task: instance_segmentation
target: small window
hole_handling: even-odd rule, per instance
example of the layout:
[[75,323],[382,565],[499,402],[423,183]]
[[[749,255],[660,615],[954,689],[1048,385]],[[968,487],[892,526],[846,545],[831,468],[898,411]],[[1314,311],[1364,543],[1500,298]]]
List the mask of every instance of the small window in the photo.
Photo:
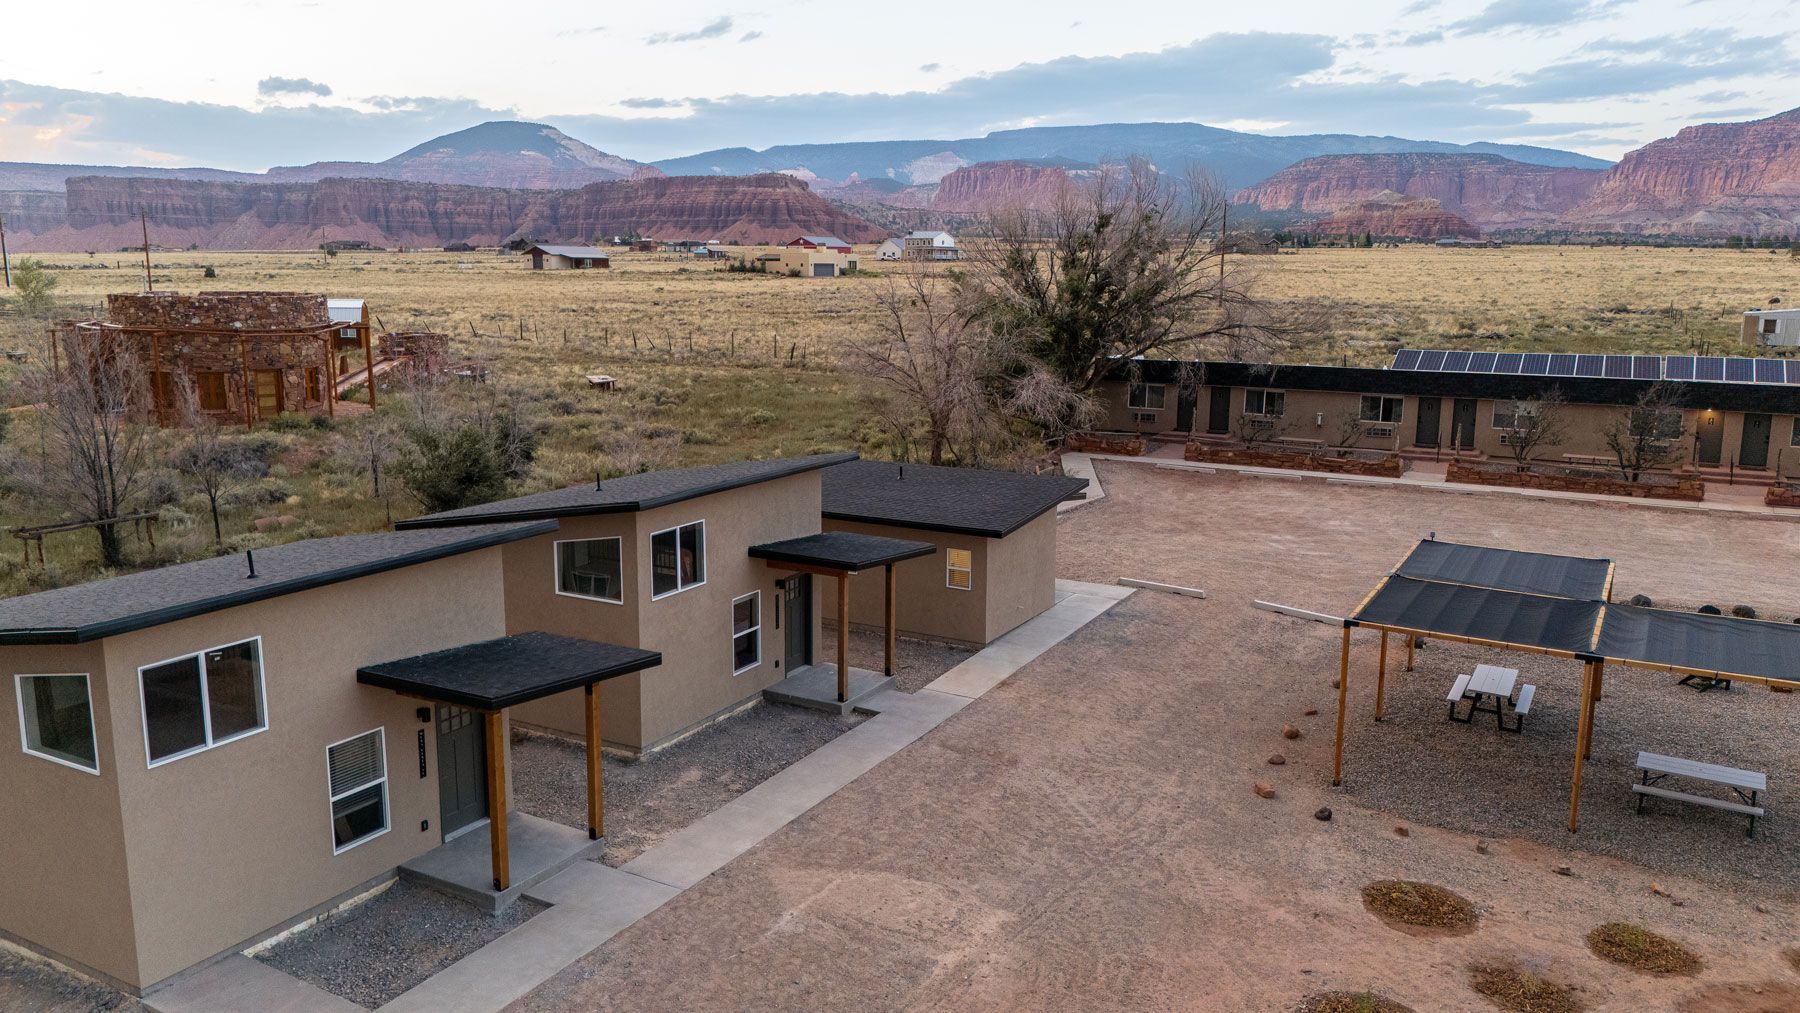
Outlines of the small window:
[[1165,384],[1131,384],[1128,407],[1135,409],[1162,410],[1165,405]]
[[1773,334],[1777,333],[1777,320],[1773,318],[1765,318],[1762,322],[1762,333],[1767,334]]
[[259,637],[238,643],[142,668],[139,673],[148,760],[152,766],[266,729]]
[[339,853],[389,830],[384,730],[378,728],[327,747],[328,775],[334,854]]
[[227,374],[220,372],[199,372],[194,375],[196,394],[201,410],[211,412],[227,412]]
[[1800,418],[1796,418],[1792,430],[1790,441],[1790,446],[1800,447]]
[[558,593],[612,603],[622,603],[621,538],[612,538],[560,541],[555,543]]
[[339,335],[340,339],[351,341],[355,341],[359,340],[359,330],[355,327],[347,327],[339,329]]
[[1245,393],[1245,414],[1270,418],[1282,418],[1285,411],[1285,392],[1276,390],[1248,389]]
[[323,402],[324,398],[323,386],[321,382],[321,372],[319,368],[308,366],[305,371],[305,383],[310,400]]
[[1365,395],[1360,400],[1359,417],[1361,421],[1379,423],[1397,423],[1402,422],[1404,398]]
[[946,550],[946,573],[947,587],[960,590],[972,590],[973,582],[973,564],[972,551],[967,549],[951,548]]
[[732,631],[733,675],[738,674],[760,665],[760,591],[736,598],[732,604]]
[[653,599],[675,593],[705,583],[704,520],[654,533],[651,537],[653,580]]
[[91,704],[89,677],[85,674],[22,675],[16,676],[22,744],[25,752],[67,766],[98,774],[96,735]]
[[1523,402],[1501,401],[1494,404],[1493,413],[1493,428],[1501,430],[1511,430],[1531,427],[1531,416],[1536,413],[1532,405]]

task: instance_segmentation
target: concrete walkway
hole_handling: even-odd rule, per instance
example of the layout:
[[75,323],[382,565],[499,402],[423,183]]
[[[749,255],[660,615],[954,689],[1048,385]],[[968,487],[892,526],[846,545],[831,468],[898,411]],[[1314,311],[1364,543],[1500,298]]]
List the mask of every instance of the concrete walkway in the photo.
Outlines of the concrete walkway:
[[496,1010],[529,993],[535,987],[684,890],[696,884],[934,728],[1131,593],[1133,589],[1058,580],[1055,606],[1000,638],[913,695],[886,689],[858,705],[877,714],[616,870],[588,862],[565,871],[526,895],[555,906],[384,1006],[382,1011]]
[[144,997],[143,1006],[157,1013],[218,1013],[222,1011],[255,1010],[261,1013],[356,1013],[364,1008],[247,956],[233,954]]
[[1346,475],[1296,469],[1282,469],[1208,462],[1192,462],[1164,457],[1066,453],[1061,457],[1065,474],[1090,478],[1089,497],[1086,501],[1070,501],[1059,505],[1059,511],[1075,508],[1105,496],[1093,474],[1093,461],[1100,460],[1203,473],[1231,472],[1280,480],[1318,480],[1337,485],[1375,485],[1411,487],[1465,495],[1502,495],[1541,499],[1620,504],[1672,510],[1738,513],[1800,520],[1800,511],[1767,506],[1760,500],[1761,488],[1748,493],[1750,487],[1707,485],[1707,495],[1716,499],[1691,502],[1447,482],[1443,469],[1415,469],[1400,478]]

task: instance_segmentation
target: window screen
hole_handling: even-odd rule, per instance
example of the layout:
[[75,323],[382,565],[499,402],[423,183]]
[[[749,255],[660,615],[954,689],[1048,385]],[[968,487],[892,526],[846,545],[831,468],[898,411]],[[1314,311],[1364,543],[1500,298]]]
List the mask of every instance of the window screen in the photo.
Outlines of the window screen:
[[328,747],[327,753],[334,851],[340,852],[361,841],[388,830],[384,736],[382,729],[376,729]]
[[23,746],[26,752],[85,770],[98,772],[97,753],[88,678],[85,674],[61,675],[20,675],[17,679]]

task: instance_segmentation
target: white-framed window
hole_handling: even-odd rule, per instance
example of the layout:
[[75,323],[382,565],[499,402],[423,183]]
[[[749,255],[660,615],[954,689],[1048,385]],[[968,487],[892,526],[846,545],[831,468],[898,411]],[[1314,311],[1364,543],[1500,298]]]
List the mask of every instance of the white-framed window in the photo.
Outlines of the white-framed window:
[[705,521],[701,520],[656,532],[651,535],[651,550],[653,583],[652,600],[669,595],[706,583],[705,536]]
[[556,594],[612,603],[622,603],[623,588],[621,554],[623,541],[619,536],[576,540],[561,540],[553,542],[556,571]]
[[1359,419],[1364,422],[1393,424],[1403,422],[1404,399],[1400,397],[1390,397],[1370,395],[1364,395],[1360,397]]
[[973,555],[971,550],[960,548],[947,548],[946,553],[946,583],[948,588],[962,590],[973,590]]
[[732,600],[732,655],[733,675],[738,674],[758,666],[761,661],[761,591],[756,591]]
[[147,760],[152,767],[267,729],[261,649],[261,636],[143,667],[138,670]]
[[1800,447],[1800,418],[1796,418],[1793,425],[1790,441],[1790,446]]
[[1493,428],[1501,430],[1511,430],[1530,426],[1530,417],[1535,414],[1535,409],[1530,403],[1513,401],[1496,401],[1493,408],[1492,422]]
[[58,764],[97,774],[99,770],[96,731],[92,710],[90,682],[88,674],[17,674],[15,680],[23,751]]
[[384,729],[377,728],[327,746],[328,789],[334,854],[338,854],[389,831],[389,812]]
[[1147,384],[1135,383],[1130,385],[1128,400],[1128,408],[1156,411],[1162,410],[1165,406],[1166,387],[1162,384]]
[[1285,412],[1285,392],[1278,390],[1256,389],[1246,389],[1245,394],[1245,414],[1267,418],[1282,418]]

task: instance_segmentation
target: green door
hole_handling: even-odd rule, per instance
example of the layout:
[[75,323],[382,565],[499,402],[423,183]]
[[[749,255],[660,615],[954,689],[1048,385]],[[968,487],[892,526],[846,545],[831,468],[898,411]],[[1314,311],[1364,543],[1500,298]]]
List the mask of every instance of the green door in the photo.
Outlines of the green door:
[[1742,437],[1739,458],[1739,465],[1747,468],[1766,468],[1768,461],[1769,440],[1772,428],[1772,416],[1764,413],[1745,413],[1743,420]]
[[440,821],[442,834],[447,838],[488,816],[484,724],[481,713],[448,705],[438,705],[436,709],[440,795]]

